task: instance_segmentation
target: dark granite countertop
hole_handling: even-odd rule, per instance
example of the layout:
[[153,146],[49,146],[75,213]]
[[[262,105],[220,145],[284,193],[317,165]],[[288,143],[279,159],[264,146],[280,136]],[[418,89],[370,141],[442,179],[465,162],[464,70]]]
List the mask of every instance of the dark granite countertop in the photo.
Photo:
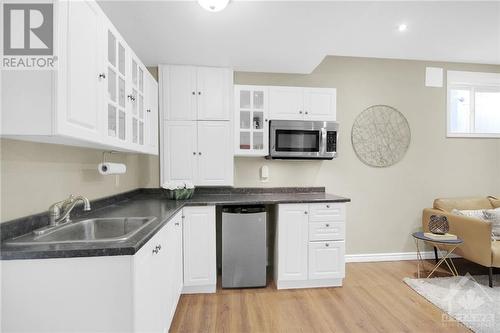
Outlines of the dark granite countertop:
[[336,202],[349,202],[350,199],[325,193],[323,188],[294,188],[258,189],[221,189],[197,191],[192,199],[180,201],[168,200],[162,190],[138,190],[92,202],[94,208],[90,213],[76,212],[74,221],[90,218],[123,217],[140,217],[153,216],[157,218],[127,241],[90,243],[69,243],[50,245],[6,245],[5,241],[21,235],[47,224],[46,214],[38,214],[38,215],[0,224],[2,235],[0,254],[1,260],[81,257],[127,255],[133,255],[180,210],[186,206],[215,205],[241,205],[293,203]]

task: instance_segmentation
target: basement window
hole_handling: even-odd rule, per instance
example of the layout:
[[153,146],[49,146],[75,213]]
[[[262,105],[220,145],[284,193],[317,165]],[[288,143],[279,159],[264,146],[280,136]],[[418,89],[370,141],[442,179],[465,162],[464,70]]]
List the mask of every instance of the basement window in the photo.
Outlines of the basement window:
[[447,137],[469,137],[500,138],[500,74],[496,73],[464,72],[458,71],[447,71],[447,94],[448,98],[447,115]]

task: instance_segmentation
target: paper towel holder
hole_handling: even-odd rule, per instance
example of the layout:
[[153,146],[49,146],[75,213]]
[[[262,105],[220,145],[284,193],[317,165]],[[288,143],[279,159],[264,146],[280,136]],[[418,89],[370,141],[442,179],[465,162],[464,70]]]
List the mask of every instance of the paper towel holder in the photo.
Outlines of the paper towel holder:
[[112,151],[103,151],[102,156],[102,163],[106,163],[106,154],[111,154],[109,155],[114,154],[119,152],[115,151],[111,150]]
[[[112,151],[103,151],[102,156],[102,162],[100,163],[105,164],[106,162],[106,154],[110,154],[109,155],[117,153],[117,151],[110,150]],[[102,171],[106,172],[108,170],[106,170],[107,168],[104,166],[103,165],[103,169]],[[105,168],[106,168],[105,170],[104,168]]]

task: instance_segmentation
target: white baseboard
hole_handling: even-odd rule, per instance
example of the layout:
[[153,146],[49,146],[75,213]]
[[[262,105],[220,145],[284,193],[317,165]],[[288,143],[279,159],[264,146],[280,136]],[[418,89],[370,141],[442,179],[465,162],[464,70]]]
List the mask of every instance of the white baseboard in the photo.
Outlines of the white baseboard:
[[276,281],[277,289],[294,289],[311,288],[334,287],[341,287],[343,282],[343,278],[334,278],[332,279],[327,279],[309,280],[287,281]]
[[192,294],[211,293],[215,293],[216,291],[216,285],[201,285],[199,286],[183,286],[182,293],[183,294]]
[[[345,262],[375,262],[392,261],[415,260],[417,259],[417,252],[400,252],[398,253],[379,253],[363,254],[359,254],[345,255]],[[421,253],[423,259],[434,259],[434,251],[426,251]],[[449,257],[454,258],[461,258],[457,255],[453,254]]]

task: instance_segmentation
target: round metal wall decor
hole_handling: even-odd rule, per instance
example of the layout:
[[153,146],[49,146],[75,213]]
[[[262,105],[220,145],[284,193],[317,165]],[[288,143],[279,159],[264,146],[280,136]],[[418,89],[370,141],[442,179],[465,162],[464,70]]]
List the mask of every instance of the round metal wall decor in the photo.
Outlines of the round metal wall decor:
[[402,113],[392,107],[384,105],[375,105],[368,108],[358,115],[354,122],[351,134],[351,138],[354,151],[360,160],[367,165],[375,167],[387,167],[395,164],[401,160],[405,154],[409,146],[411,138],[411,131],[407,120]]

